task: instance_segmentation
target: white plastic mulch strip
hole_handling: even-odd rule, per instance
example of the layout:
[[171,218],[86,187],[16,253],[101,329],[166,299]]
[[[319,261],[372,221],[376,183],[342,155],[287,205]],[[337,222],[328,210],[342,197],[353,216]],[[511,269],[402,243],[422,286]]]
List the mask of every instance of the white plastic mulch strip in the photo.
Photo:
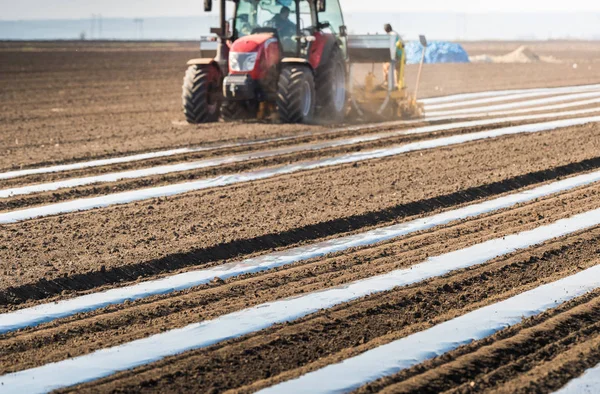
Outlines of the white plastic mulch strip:
[[566,385],[554,393],[559,394],[594,394],[598,393],[600,386],[600,364],[595,367],[591,368],[584,372],[584,374],[579,377],[572,380]]
[[459,101],[466,102],[477,99],[489,97],[497,97],[513,95],[517,95],[529,92],[535,92],[541,90],[536,88],[537,89],[523,89],[511,90],[491,91],[487,91],[470,93],[466,93],[419,99],[424,105],[436,105],[434,104],[453,102]]
[[[0,180],[9,179],[31,175],[35,175],[61,172],[126,163],[145,160],[200,152],[214,150],[236,147],[250,146],[296,139],[309,136],[332,134],[343,131],[351,131],[364,130],[381,126],[376,124],[363,125],[330,130],[319,132],[306,132],[288,136],[257,140],[240,142],[209,145],[192,148],[181,148],[130,155],[104,159],[80,162],[68,164],[12,171],[0,173]],[[407,123],[416,123],[416,121],[408,121]]]
[[[68,164],[12,171],[0,173],[0,180],[9,179],[26,176],[69,171],[145,160],[199,152],[234,147],[238,147],[256,145],[299,138],[310,135],[320,135],[331,134],[343,131],[347,131],[366,130],[371,128],[389,125],[396,125],[417,123],[422,120],[405,120],[374,124],[363,125],[312,133],[308,132],[290,136],[235,143],[218,144],[193,148],[182,148],[144,153],[132,155],[74,163]],[[600,85],[590,85],[588,86],[579,86],[559,88],[566,91],[570,90],[574,91],[589,90],[600,88]],[[499,92],[480,92],[482,93],[467,94],[468,98],[473,95],[477,97],[488,95],[497,96]],[[440,116],[430,120],[451,120],[457,118],[453,116]],[[514,91],[515,92],[528,92],[527,95],[533,92],[553,90],[551,89],[535,89],[531,90]],[[448,96],[448,101],[455,101],[454,96]],[[503,94],[511,94],[513,91],[509,91]],[[423,102],[434,99],[424,99]]]
[[425,126],[413,129],[400,130],[315,143],[310,143],[221,157],[201,160],[193,162],[159,166],[142,169],[78,178],[12,188],[0,190],[0,199],[35,193],[59,190],[60,189],[130,179],[188,171],[258,159],[265,158],[306,151],[313,151],[374,141],[404,135],[422,134],[471,127],[490,125],[500,123],[582,115],[596,112],[600,112],[600,108],[543,114],[481,120],[440,125]]
[[[89,354],[2,376],[0,382],[3,393],[39,393],[94,380],[125,370],[154,362],[166,357],[205,347],[267,328],[275,324],[292,321],[327,308],[374,294],[417,283],[455,271],[483,264],[497,257],[585,229],[600,225],[600,209],[596,209],[531,230],[487,241],[467,248],[430,258],[419,264],[341,286],[260,305],[222,316],[216,319],[193,324],[114,347],[102,349]],[[588,270],[578,274],[576,283],[562,281],[560,287],[551,289],[552,301],[547,302],[548,308],[557,305],[556,300],[570,299],[583,291],[587,291],[600,285],[600,278],[595,271]],[[539,308],[524,308],[530,300],[525,295],[515,304],[520,306],[519,315],[530,309],[535,313]],[[444,330],[433,335],[436,339],[445,341],[457,333]],[[568,292],[563,295],[557,290],[565,287]],[[482,329],[485,326],[471,323]],[[491,334],[490,328],[482,330]]]
[[[286,393],[313,393],[328,394],[349,392],[385,376],[389,376],[433,358],[440,356],[461,346],[488,337],[501,330],[519,323],[526,318],[539,314],[600,287],[600,266],[595,266],[571,276],[526,292],[503,301],[488,306],[385,345],[376,348],[337,364],[330,365],[321,369],[261,391],[262,394]],[[581,393],[586,391],[568,390],[563,393]],[[599,384],[600,380],[594,379],[591,383]]]
[[5,198],[41,192],[60,190],[59,189],[100,183],[113,182],[126,179],[132,179],[158,175],[162,175],[219,166],[257,159],[273,157],[297,152],[323,149],[350,144],[368,141],[372,139],[368,137],[362,137],[352,138],[341,141],[327,141],[320,143],[303,144],[261,151],[245,153],[201,160],[192,162],[158,166],[142,169],[112,173],[86,177],[63,180],[59,181],[0,190],[0,198]]
[[[334,133],[342,131],[353,130],[362,130],[379,126],[376,124],[369,124],[340,129],[331,130],[317,133],[304,133],[296,135],[276,138],[235,143],[229,143],[193,148],[182,148],[144,153],[132,155],[52,166],[11,171],[0,173],[0,180],[8,179],[26,176],[69,171],[145,160],[199,152],[234,147],[255,145],[298,138],[307,135],[314,135]],[[517,90],[498,92],[500,91],[483,92],[440,97],[436,98],[420,100],[424,103],[427,103],[455,101],[464,98],[472,98],[514,94],[518,99],[519,93],[529,94],[535,92],[547,92],[551,93],[553,89],[558,89],[566,91],[580,91],[598,89],[600,85],[584,85],[571,87]],[[387,122],[387,124],[407,124],[419,122],[418,121],[405,121]],[[454,117],[440,117],[435,120],[450,120]]]
[[[461,101],[453,101],[448,103],[438,104],[425,104],[425,110],[430,111],[457,107],[470,106],[498,102],[528,99],[526,98],[572,93],[590,91],[590,87],[586,86],[581,88],[568,87],[537,91],[530,92],[519,94],[513,94],[490,97]],[[599,86],[593,89],[599,89]]]
[[[250,141],[252,142],[229,143],[225,144],[192,148],[182,148],[160,151],[96,160],[53,166],[12,171],[8,172],[0,173],[0,180],[8,179],[26,176],[68,171],[102,166],[118,164],[172,156],[226,148],[251,145],[263,143],[265,141]],[[292,137],[284,137],[283,140]]]
[[0,334],[40,324],[79,313],[87,312],[131,300],[136,300],[148,297],[187,289],[208,283],[215,278],[226,279],[245,274],[255,273],[330,254],[347,250],[351,248],[367,246],[438,226],[457,220],[468,218],[495,211],[600,181],[599,171],[562,180],[521,192],[505,196],[404,223],[384,227],[366,232],[280,251],[261,256],[206,269],[187,272],[137,284],[36,306],[11,312],[0,314]]
[[600,84],[594,84],[592,85],[581,85],[552,88],[540,88],[524,89],[502,90],[456,94],[430,98],[418,99],[426,105],[458,101],[464,101],[486,97],[492,97],[508,95],[526,94],[532,92],[551,92],[555,89],[573,89],[573,91],[587,90],[587,89],[591,90],[600,88]]
[[[470,118],[493,116],[514,115],[525,113],[559,110],[562,109],[592,105],[600,103],[600,98],[594,98],[596,99],[591,99],[558,104],[538,107],[531,107],[514,110],[504,111],[499,111],[479,113],[468,114],[449,116],[440,116],[438,117],[426,115],[425,120],[430,122],[437,121],[456,120]],[[597,112],[600,108],[594,108],[584,111]],[[549,117],[553,117],[555,113],[544,114]],[[536,116],[541,116],[541,114],[537,114]]]
[[423,141],[381,149],[351,153],[335,157],[302,162],[243,173],[226,175],[196,181],[177,184],[130,191],[96,197],[80,199],[38,207],[0,213],[0,224],[12,223],[35,218],[71,212],[82,211],[162,197],[166,197],[204,189],[270,178],[279,175],[289,174],[301,171],[327,167],[374,159],[390,157],[410,152],[449,146],[498,137],[523,133],[535,133],[600,121],[600,116],[562,120],[517,126]]
[[593,92],[589,92],[549,97],[540,99],[523,101],[524,102],[515,102],[479,107],[447,111],[428,111],[426,115],[429,117],[433,117],[446,116],[450,117],[463,114],[480,113],[487,113],[497,111],[541,105],[555,103],[559,103],[565,101],[600,97],[600,92],[594,91]]

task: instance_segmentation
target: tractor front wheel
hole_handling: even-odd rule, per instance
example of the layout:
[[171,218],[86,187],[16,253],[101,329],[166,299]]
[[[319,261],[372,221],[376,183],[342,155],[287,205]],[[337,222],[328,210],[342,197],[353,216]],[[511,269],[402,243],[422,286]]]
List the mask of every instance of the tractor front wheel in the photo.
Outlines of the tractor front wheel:
[[218,121],[221,104],[219,98],[222,82],[222,77],[220,72],[215,66],[195,65],[190,65],[187,70],[183,82],[183,88],[182,99],[183,109],[187,122],[191,124],[198,124]]
[[316,72],[317,102],[317,116],[320,122],[335,123],[343,121],[347,111],[347,86],[346,63],[342,51],[339,46],[334,46],[330,56],[326,63],[319,67]]
[[284,123],[312,123],[315,111],[315,88],[313,72],[309,67],[301,65],[284,65],[281,71],[278,83],[278,87],[276,103],[280,120]]

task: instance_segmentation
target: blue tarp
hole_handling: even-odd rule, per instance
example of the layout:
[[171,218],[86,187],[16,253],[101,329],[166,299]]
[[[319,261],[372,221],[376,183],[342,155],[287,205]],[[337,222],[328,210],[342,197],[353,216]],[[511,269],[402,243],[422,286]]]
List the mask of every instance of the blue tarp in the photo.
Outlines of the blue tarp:
[[[467,53],[460,44],[441,41],[431,41],[429,44],[425,53],[425,63],[469,63],[469,58]],[[419,42],[409,42],[406,44],[407,62],[409,64],[417,64],[420,62],[423,48]]]

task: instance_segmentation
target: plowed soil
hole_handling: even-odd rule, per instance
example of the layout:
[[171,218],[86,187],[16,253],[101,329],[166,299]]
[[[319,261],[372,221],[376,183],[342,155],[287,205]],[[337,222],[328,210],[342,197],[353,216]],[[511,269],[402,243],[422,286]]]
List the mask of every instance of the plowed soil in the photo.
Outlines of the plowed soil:
[[[532,134],[516,135],[318,169],[175,196],[0,225],[0,314],[195,269],[199,269],[398,223],[506,195],[600,169],[600,124],[593,123]],[[365,130],[341,130],[334,134],[322,134],[333,126],[306,126],[259,123],[188,126],[179,110],[179,91],[186,60],[195,56],[195,43],[138,44],[95,43],[0,43],[0,171],[182,147],[287,136],[291,139],[61,173],[30,176],[0,182],[0,189],[70,178],[189,161],[392,129],[384,125]],[[599,264],[600,226],[498,257],[484,264],[352,301],[270,328],[62,390],[66,392],[253,392],[299,376]],[[439,255],[548,224],[600,207],[600,183],[596,183],[497,211],[364,247],[303,261],[259,273],[238,276],[185,290],[102,308],[0,335],[0,375],[45,365],[273,301],[306,294],[412,266]],[[600,291],[595,291],[491,336],[359,388],[358,392],[552,392],[600,361]],[[600,83],[594,48],[578,44],[570,52],[557,42],[556,51],[587,65],[574,69],[570,64],[472,65],[436,65],[425,67],[424,96],[501,89],[547,87]],[[416,141],[497,128],[507,123],[422,135],[402,136],[337,148],[301,152],[200,170],[58,190],[0,200],[0,212],[148,187],[159,186]],[[472,43],[475,52],[492,43]],[[415,68],[409,68],[409,87],[414,81]],[[498,52],[511,44],[498,43]]]
[[[180,110],[181,83],[187,60],[198,56],[196,43],[149,45],[131,45],[80,43],[58,46],[53,43],[0,43],[0,169],[18,168],[41,163],[61,163],[89,157],[106,157],[120,154],[228,140],[243,140],[295,134],[300,132],[323,130],[318,126],[302,126],[262,124],[214,124],[193,127],[185,124]],[[487,90],[600,83],[600,73],[594,68],[581,67],[575,70],[568,64],[513,65],[429,65],[425,67],[420,90],[423,97]],[[417,68],[410,66],[407,71],[407,86],[413,86]]]
[[[572,237],[505,258],[497,259],[484,267],[462,272],[405,289],[399,289],[319,313],[293,323],[275,327],[255,335],[164,361],[132,373],[122,373],[104,382],[92,384],[93,389],[110,390],[118,387],[126,391],[144,391],[147,385],[158,391],[167,389],[184,390],[218,391],[249,386],[254,389],[290,378],[373,347],[410,334],[477,308],[506,298],[596,264],[595,251],[588,255],[597,243],[599,234],[598,230]],[[494,216],[485,221],[478,221],[453,228],[440,239],[431,235],[407,240],[377,248],[371,253],[362,251],[358,257],[350,255],[351,263],[343,259],[335,259],[335,269],[344,269],[344,274],[333,275],[327,272],[323,279],[327,287],[345,282],[340,277],[360,278],[364,275],[372,276],[422,260],[428,255],[437,255],[505,234],[500,227],[506,225],[510,233],[528,228],[533,223],[538,223],[538,213],[551,221],[552,215],[536,206],[534,214],[509,212],[512,221]],[[311,291],[319,288],[319,283],[315,283],[313,267],[309,280],[295,281],[302,291]],[[563,202],[551,201],[549,206],[560,206]],[[73,351],[76,347],[69,344],[65,347]],[[116,337],[114,331],[105,340]],[[316,263],[319,272],[324,265]],[[25,355],[29,360],[38,358]],[[437,244],[433,249],[429,242]],[[524,226],[516,225],[520,220]],[[280,273],[287,278],[290,274]]]
[[96,286],[99,280],[108,283],[162,273],[166,269],[180,268],[198,264],[198,258],[212,260],[219,257],[235,257],[234,250],[258,251],[287,244],[280,243],[261,245],[260,239],[271,237],[280,241],[286,234],[317,226],[327,228],[327,223],[347,217],[385,210],[398,205],[436,197],[468,188],[596,157],[600,148],[600,128],[590,125],[538,134],[516,136],[446,148],[413,153],[392,158],[299,173],[272,179],[93,211],[34,220],[0,227],[0,243],[10,243],[13,247],[0,250],[0,269],[5,272],[0,289],[6,303],[13,297],[14,288],[39,283],[42,288],[52,287],[46,282],[58,280],[53,292]]

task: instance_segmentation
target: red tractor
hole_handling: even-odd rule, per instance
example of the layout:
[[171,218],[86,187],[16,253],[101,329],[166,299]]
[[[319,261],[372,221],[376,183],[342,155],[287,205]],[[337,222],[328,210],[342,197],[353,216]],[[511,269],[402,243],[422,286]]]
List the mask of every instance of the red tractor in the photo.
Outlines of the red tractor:
[[[269,114],[276,114],[280,121],[287,123],[309,123],[316,120],[333,122],[343,120],[347,105],[347,80],[348,70],[346,40],[347,36],[339,0],[313,0],[220,0],[220,27],[211,29],[217,36],[218,44],[216,57],[189,60],[183,84],[183,110],[188,122],[193,124],[215,122],[221,117],[226,121],[261,118]],[[233,19],[226,19],[227,1],[233,2]],[[204,11],[212,11],[212,0],[205,0]]]

